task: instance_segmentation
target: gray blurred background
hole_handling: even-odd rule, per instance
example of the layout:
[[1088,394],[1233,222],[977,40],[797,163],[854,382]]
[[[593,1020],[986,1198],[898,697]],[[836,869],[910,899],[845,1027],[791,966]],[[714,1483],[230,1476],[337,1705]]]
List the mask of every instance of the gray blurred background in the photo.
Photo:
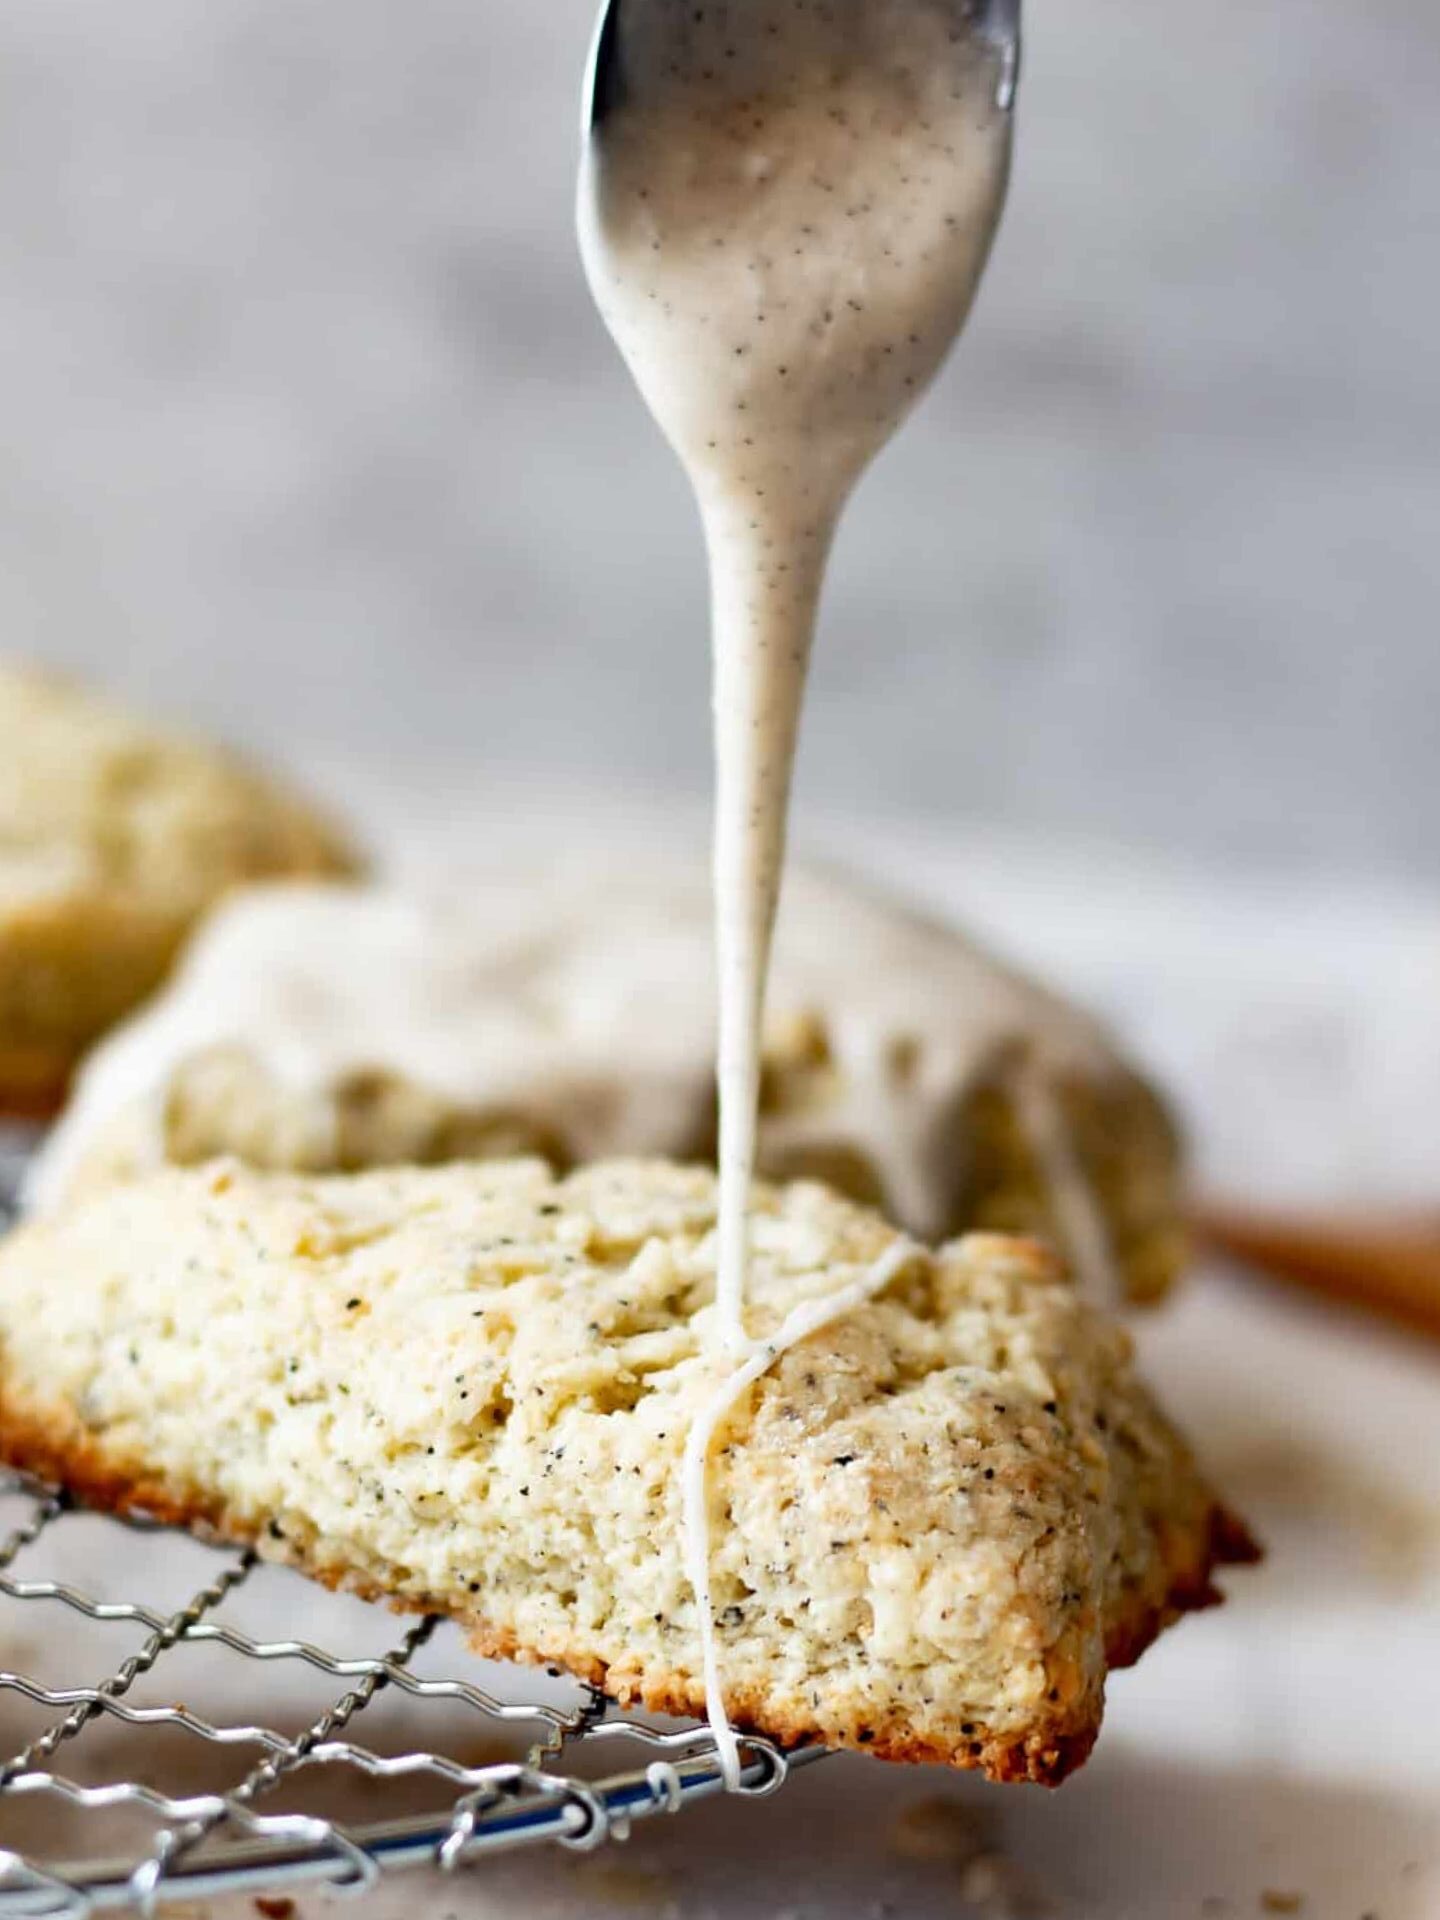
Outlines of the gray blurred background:
[[[590,0],[5,0],[0,10],[0,294],[5,432],[0,477],[0,625],[5,647],[96,670],[147,701],[265,747],[349,792],[374,785],[452,794],[472,779],[703,794],[709,776],[702,561],[685,488],[589,310],[570,235],[575,100]],[[940,389],[864,486],[841,539],[800,774],[802,807],[1110,838],[1205,861],[1440,875],[1440,650],[1433,641],[1440,568],[1440,10],[1433,0],[1033,1],[1017,188],[975,324]]]

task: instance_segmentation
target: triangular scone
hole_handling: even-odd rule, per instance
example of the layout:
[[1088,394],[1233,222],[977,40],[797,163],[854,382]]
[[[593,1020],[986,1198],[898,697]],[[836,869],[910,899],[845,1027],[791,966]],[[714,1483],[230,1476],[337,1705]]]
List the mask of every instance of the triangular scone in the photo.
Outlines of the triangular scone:
[[[689,1713],[703,1706],[696,1612],[682,1562],[680,1463],[687,1431],[733,1367],[712,1342],[714,1176],[655,1163],[601,1164],[561,1180],[523,1161],[309,1179],[214,1164],[114,1188],[15,1233],[0,1246],[0,1452],[104,1506],[134,1506],[244,1542],[330,1582],[458,1618],[483,1652],[561,1663],[625,1701]],[[711,1453],[712,1593],[727,1706],[737,1722],[788,1743],[815,1739],[891,1757],[981,1767],[997,1778],[1056,1781],[1086,1756],[1100,1725],[1106,1668],[1132,1659],[1176,1612],[1213,1600],[1212,1566],[1250,1551],[1133,1372],[1127,1334],[1078,1302],[1051,1257],[1027,1242],[975,1236],[907,1263],[881,1297],[791,1350],[741,1401]],[[751,1332],[766,1334],[800,1301],[854,1278],[896,1241],[879,1217],[805,1184],[757,1193]]]

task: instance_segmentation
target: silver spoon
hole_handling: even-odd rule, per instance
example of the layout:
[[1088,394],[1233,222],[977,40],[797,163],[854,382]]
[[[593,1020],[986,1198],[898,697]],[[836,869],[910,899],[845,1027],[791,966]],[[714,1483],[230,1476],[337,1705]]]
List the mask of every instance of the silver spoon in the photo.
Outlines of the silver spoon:
[[[1021,0],[942,0],[962,31],[971,35],[977,45],[989,51],[996,64],[996,104],[1003,112],[1013,112],[1019,82],[1022,43]],[[602,0],[584,81],[582,137],[593,137],[623,95],[624,79],[622,16],[637,0]],[[766,10],[767,0],[754,0],[749,8],[758,32]],[[678,9],[689,0],[662,0]],[[934,4],[936,0],[917,0],[917,4]]]

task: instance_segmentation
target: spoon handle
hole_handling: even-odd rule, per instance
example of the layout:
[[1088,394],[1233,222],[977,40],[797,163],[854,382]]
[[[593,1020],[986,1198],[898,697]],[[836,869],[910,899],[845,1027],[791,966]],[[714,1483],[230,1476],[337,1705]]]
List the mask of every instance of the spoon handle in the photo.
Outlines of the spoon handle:
[[1224,1202],[1202,1205],[1195,1226],[1203,1244],[1254,1269],[1440,1338],[1440,1217],[1427,1215],[1335,1214],[1279,1211]]

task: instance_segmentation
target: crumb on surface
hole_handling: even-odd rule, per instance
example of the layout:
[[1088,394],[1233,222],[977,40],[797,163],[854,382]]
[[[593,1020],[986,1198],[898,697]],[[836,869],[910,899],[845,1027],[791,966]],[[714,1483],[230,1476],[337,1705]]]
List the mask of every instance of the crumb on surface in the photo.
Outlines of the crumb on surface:
[[650,1913],[671,1909],[675,1887],[675,1877],[669,1868],[641,1866],[611,1859],[579,1856],[573,1869],[588,1898],[608,1909],[636,1913]]
[[887,1837],[887,1851],[905,1860],[964,1865],[986,1849],[989,1823],[979,1811],[952,1799],[931,1797],[906,1805],[891,1825]]
[[1017,1862],[998,1852],[983,1852],[968,1863],[961,1876],[960,1891],[964,1900],[995,1920],[1029,1920],[1046,1912],[1049,1904],[1031,1875]]

